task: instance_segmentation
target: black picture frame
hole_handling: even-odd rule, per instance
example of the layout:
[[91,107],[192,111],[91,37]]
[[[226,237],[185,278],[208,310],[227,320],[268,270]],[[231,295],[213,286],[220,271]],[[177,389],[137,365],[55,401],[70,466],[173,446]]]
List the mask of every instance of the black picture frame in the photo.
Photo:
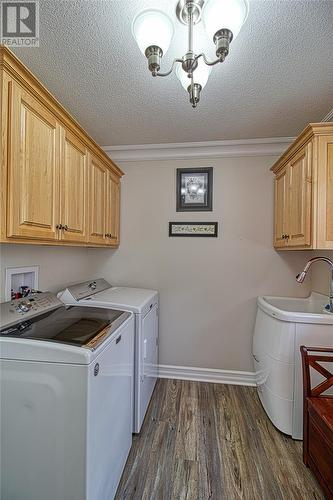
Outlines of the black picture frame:
[[[218,238],[218,222],[195,222],[169,222],[169,237],[213,237]],[[197,232],[189,233],[185,231],[185,226],[202,226],[200,227],[209,226],[213,226],[213,233],[207,232]],[[184,225],[184,232],[174,232],[173,227],[180,227]]]
[[[199,168],[177,168],[176,183],[176,212],[189,212],[212,211],[213,195],[213,167],[201,167]],[[206,178],[206,182],[204,186],[205,191],[203,195],[201,195],[203,199],[202,202],[198,201],[192,202],[188,199],[191,195],[183,192],[186,188],[186,178],[192,178],[190,177]]]

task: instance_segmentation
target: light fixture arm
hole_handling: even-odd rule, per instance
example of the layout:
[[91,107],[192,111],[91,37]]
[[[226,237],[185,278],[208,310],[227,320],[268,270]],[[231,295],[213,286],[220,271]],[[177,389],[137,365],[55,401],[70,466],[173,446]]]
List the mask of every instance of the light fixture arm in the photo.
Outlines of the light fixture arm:
[[[222,61],[220,57],[213,61],[209,61],[204,53],[197,54],[199,55],[194,56],[194,61],[197,61],[202,57],[204,61],[207,66],[213,66],[224,61],[224,57]],[[169,76],[173,71],[174,67],[177,62],[183,64],[184,60],[179,58],[177,58],[173,60],[170,70],[164,73],[158,72],[152,72],[152,76],[156,76],[163,77]]]
[[157,73],[152,73],[152,76],[156,76],[163,77],[169,76],[173,71],[174,67],[177,62],[182,63],[183,63],[183,60],[178,58],[176,58],[172,63],[170,70],[164,73],[156,72]]
[[204,61],[207,66],[213,66],[224,61],[221,61],[221,58],[219,58],[213,61],[209,61],[204,53],[198,54],[200,55],[195,56],[195,60],[197,60],[201,57],[202,57]]

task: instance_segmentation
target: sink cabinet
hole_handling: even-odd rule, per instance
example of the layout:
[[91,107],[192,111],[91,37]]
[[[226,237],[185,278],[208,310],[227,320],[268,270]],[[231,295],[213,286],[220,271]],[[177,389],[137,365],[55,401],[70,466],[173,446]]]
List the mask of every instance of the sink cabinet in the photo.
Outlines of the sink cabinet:
[[275,175],[275,207],[274,248],[281,250],[326,249],[333,249],[333,123],[320,123],[318,124],[310,124],[271,169]]
[[0,125],[1,159],[0,242],[39,244],[118,247],[119,243],[119,202],[120,179],[123,173],[47,90],[8,49],[0,46],[0,64],[1,120]]

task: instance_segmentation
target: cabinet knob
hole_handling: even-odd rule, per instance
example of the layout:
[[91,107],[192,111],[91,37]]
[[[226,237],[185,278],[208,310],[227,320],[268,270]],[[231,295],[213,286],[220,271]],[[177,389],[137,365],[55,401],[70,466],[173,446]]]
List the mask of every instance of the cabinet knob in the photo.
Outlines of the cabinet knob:
[[68,227],[68,226],[69,225],[64,225],[63,228],[66,232],[69,228]]
[[56,227],[56,229],[60,230],[64,228],[63,227],[62,224],[57,224]]
[[285,239],[286,235],[284,234],[282,234],[282,239]]

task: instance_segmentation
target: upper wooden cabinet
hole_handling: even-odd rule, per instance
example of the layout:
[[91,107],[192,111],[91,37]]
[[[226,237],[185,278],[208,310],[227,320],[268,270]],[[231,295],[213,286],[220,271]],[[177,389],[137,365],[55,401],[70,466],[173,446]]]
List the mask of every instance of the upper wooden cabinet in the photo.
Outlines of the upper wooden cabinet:
[[89,171],[90,175],[89,179],[90,187],[89,191],[90,193],[89,205],[95,208],[90,211],[90,218],[88,242],[97,244],[101,244],[114,247],[119,245],[119,208],[120,204],[119,193],[120,187],[119,178],[107,169],[103,163],[91,155],[89,159],[90,165]]
[[9,165],[8,174],[8,202],[7,237],[12,238],[28,238],[48,240],[54,240],[58,237],[56,228],[58,212],[59,175],[60,126],[55,117],[41,104],[27,92],[14,82],[10,82],[10,107],[9,150],[8,161]]
[[275,174],[275,225],[274,244],[275,248],[287,250],[308,249],[333,249],[333,123],[320,123],[318,124],[310,124],[271,169]]
[[110,244],[113,246],[119,245],[119,231],[120,219],[119,221],[120,213],[120,187],[119,178],[112,173],[108,171],[107,182],[107,209],[106,228],[106,232],[107,236],[110,240]]
[[106,246],[115,247],[119,245],[119,191],[122,172],[69,114],[8,49],[0,46],[0,86],[1,120],[0,124],[1,156],[1,220],[0,242],[63,245]]
[[107,201],[107,174],[108,170],[103,163],[93,156],[90,156],[89,175],[89,181],[90,187],[89,191],[90,195],[89,202],[90,209],[89,210],[90,215],[89,228],[89,242],[99,244],[108,244],[109,242],[106,236]]
[[60,230],[60,239],[69,242],[81,242],[83,243],[87,241],[87,230],[88,226],[87,217],[87,210],[88,184],[87,180],[88,168],[88,151],[85,145],[75,136],[67,130],[62,129],[61,152],[62,157],[60,175],[60,211],[59,220],[63,229]]

